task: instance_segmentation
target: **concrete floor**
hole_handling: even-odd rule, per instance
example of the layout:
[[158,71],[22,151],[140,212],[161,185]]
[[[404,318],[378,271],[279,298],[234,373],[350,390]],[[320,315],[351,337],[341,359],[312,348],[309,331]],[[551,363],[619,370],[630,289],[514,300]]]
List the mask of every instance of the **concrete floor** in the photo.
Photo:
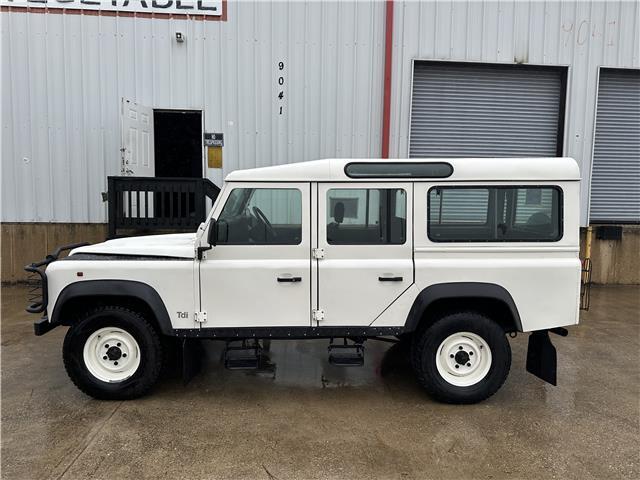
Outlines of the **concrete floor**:
[[519,478],[640,478],[640,364],[640,287],[594,287],[591,311],[582,315],[582,326],[571,328],[569,338],[553,337],[559,356],[559,387],[547,385],[525,372],[526,334],[512,340],[513,362],[510,377],[498,394],[480,405],[452,406],[435,403],[418,388],[398,349],[380,342],[368,341],[365,367],[342,369],[327,365],[326,341],[272,342],[270,356],[274,369],[259,372],[227,371],[220,366],[220,344],[207,342],[206,368],[185,388],[178,377],[164,378],[150,396],[130,402],[99,402],[80,393],[67,378],[61,361],[62,327],[38,339],[31,334],[34,317],[24,313],[25,288],[11,287],[2,291],[2,477],[7,479],[84,478],[124,479],[129,478],[244,478],[257,479],[376,478],[423,479],[427,478],[486,479]]

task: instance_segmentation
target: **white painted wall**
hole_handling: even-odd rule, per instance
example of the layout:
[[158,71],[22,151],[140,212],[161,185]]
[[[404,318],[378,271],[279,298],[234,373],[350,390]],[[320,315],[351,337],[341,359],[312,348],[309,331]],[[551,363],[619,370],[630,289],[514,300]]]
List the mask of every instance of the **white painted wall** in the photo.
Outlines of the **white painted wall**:
[[[228,2],[228,22],[189,20],[2,12],[2,221],[106,222],[106,208],[99,196],[106,188],[106,176],[120,174],[120,97],[158,108],[204,109],[205,131],[224,132],[223,171],[208,170],[207,175],[217,184],[231,170],[329,157],[375,157],[380,155],[384,21],[384,3],[300,3]],[[278,100],[279,61],[284,61],[284,101]],[[185,33],[186,41],[180,45],[175,39],[176,30]]]
[[[106,222],[106,207],[99,194],[106,189],[106,176],[120,173],[120,97],[157,108],[204,109],[205,130],[225,133],[224,170],[207,170],[207,176],[219,184],[224,174],[236,169],[332,157],[373,157],[380,156],[384,53],[384,2],[294,2],[290,3],[228,2],[228,22],[214,21],[1,12],[2,98],[2,221]],[[639,2],[505,2],[397,2],[395,4],[392,93],[391,157],[407,157],[412,59],[419,59],[570,65],[564,153],[580,161],[584,182],[582,222],[586,219],[598,66],[640,68],[640,11]],[[278,61],[285,62],[284,102],[277,99]],[[175,42],[175,31],[184,32],[186,43]]]

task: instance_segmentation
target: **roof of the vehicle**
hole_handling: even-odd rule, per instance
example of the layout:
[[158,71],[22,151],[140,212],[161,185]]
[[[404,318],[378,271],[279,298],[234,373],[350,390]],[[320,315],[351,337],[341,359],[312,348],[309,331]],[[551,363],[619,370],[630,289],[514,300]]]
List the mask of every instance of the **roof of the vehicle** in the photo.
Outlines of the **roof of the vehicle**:
[[[574,159],[566,157],[529,157],[527,158],[493,158],[395,159],[327,159],[235,171],[228,174],[225,180],[230,182],[247,181],[289,182],[294,181],[308,182],[313,181],[329,182],[342,181],[360,182],[365,181],[429,181],[446,182],[469,181],[555,181],[580,180],[579,167]],[[429,163],[447,162],[453,166],[453,174],[446,178],[423,179],[402,177],[366,178],[350,178],[345,173],[345,166],[350,163],[383,163],[386,162]]]

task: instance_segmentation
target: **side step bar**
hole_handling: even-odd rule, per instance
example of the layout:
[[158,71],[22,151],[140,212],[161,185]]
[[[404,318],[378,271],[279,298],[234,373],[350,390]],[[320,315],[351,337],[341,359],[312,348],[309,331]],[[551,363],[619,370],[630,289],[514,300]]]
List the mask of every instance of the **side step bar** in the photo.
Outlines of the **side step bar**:
[[344,338],[343,344],[333,344],[333,338],[331,338],[329,348],[328,346],[329,358],[329,363],[333,365],[346,367],[349,366],[362,366],[364,363],[364,347],[362,343],[357,341],[351,344],[347,344],[347,338]]
[[231,345],[233,341],[228,341],[224,353],[224,367],[230,370],[253,370],[258,369],[262,352],[262,348],[257,340],[252,344],[249,344],[249,341],[243,340],[239,346],[233,346]]

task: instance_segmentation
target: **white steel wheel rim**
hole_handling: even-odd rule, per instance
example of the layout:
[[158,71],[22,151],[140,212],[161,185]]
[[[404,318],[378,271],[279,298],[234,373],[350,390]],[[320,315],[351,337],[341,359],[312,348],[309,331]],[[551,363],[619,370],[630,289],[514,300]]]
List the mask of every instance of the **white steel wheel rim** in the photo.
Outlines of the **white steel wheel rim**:
[[440,345],[436,354],[436,366],[439,373],[444,380],[453,385],[461,387],[468,387],[476,384],[486,377],[492,365],[492,355],[488,344],[483,338],[476,334],[469,332],[458,332],[447,337]]
[[140,348],[134,337],[124,330],[116,327],[108,327],[97,330],[89,336],[84,345],[83,354],[84,362],[89,372],[96,378],[102,381],[110,383],[122,382],[135,374],[140,364]]

